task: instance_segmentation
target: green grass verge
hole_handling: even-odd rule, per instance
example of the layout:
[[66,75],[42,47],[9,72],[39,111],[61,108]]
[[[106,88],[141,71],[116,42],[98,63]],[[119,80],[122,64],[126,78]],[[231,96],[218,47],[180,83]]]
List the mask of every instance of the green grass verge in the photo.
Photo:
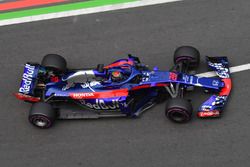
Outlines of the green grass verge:
[[23,17],[39,15],[44,14],[61,12],[66,11],[81,9],[95,7],[107,5],[116,4],[134,1],[138,1],[136,0],[90,0],[92,1],[80,2],[72,3],[68,4],[52,6],[26,10],[17,11],[4,13],[0,14],[0,20],[4,20],[8,19],[19,18]]

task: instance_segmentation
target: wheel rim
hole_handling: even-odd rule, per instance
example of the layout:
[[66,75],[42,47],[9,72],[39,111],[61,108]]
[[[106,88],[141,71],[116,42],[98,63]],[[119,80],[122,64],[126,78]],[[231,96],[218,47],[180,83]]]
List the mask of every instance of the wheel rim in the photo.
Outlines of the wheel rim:
[[36,126],[41,128],[45,128],[50,127],[51,123],[49,119],[46,117],[42,115],[37,115],[30,118],[32,124]]
[[177,122],[184,122],[182,121],[186,120],[186,116],[182,113],[178,112],[174,112],[171,114],[171,118]]
[[167,111],[167,117],[171,120],[175,122],[181,123],[184,122],[188,121],[190,118],[188,114],[186,113],[187,111],[182,109],[176,108],[172,109],[171,109]]
[[36,123],[34,124],[40,127],[45,127],[47,124],[47,122],[42,119],[36,119],[34,123]]

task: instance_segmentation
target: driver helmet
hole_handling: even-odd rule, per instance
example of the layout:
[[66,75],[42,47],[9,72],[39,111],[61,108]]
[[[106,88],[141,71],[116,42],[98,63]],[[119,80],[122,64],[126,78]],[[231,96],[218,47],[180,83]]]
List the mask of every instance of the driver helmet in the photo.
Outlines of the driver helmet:
[[123,78],[123,74],[119,71],[113,71],[111,74],[112,80],[118,82],[116,81],[121,81]]

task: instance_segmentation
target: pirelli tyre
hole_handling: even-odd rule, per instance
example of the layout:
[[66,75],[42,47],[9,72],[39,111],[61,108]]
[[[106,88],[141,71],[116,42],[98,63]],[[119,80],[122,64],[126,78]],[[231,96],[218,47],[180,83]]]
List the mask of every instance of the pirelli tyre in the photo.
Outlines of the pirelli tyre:
[[42,102],[37,102],[39,103],[34,103],[31,108],[29,114],[29,119],[30,123],[39,128],[45,129],[49,128],[54,124],[56,117],[56,113],[50,104]]
[[195,48],[191,46],[182,46],[178,48],[177,48],[174,53],[174,63],[176,64],[180,63],[184,63],[187,64],[188,62],[189,67],[193,67],[194,68],[199,66],[200,60],[200,52]]
[[49,69],[59,72],[63,72],[66,71],[67,67],[67,63],[64,57],[61,56],[56,54],[47,54],[49,55],[45,55],[42,60],[41,65],[46,68]]
[[192,105],[188,100],[180,98],[175,98],[173,99],[169,99],[166,105],[166,109],[165,114],[167,118],[174,122],[179,123],[183,123],[187,122],[191,119],[192,115],[192,109],[193,111]]

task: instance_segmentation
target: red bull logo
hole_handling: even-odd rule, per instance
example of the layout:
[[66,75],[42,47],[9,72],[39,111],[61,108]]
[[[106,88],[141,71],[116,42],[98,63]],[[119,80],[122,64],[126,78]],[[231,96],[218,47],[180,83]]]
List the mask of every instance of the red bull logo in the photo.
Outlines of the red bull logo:
[[32,66],[28,64],[26,64],[25,67],[23,76],[21,86],[19,89],[20,94],[21,93],[28,94],[30,91],[32,83],[32,79],[34,74],[35,66]]
[[79,102],[83,105],[87,106],[89,108],[97,110],[116,110],[120,108],[120,105],[118,104],[125,105],[127,104],[125,103],[119,103],[118,99],[115,99],[108,103],[108,104],[102,99],[97,99],[96,98],[95,103],[91,103],[84,100],[82,100]]

